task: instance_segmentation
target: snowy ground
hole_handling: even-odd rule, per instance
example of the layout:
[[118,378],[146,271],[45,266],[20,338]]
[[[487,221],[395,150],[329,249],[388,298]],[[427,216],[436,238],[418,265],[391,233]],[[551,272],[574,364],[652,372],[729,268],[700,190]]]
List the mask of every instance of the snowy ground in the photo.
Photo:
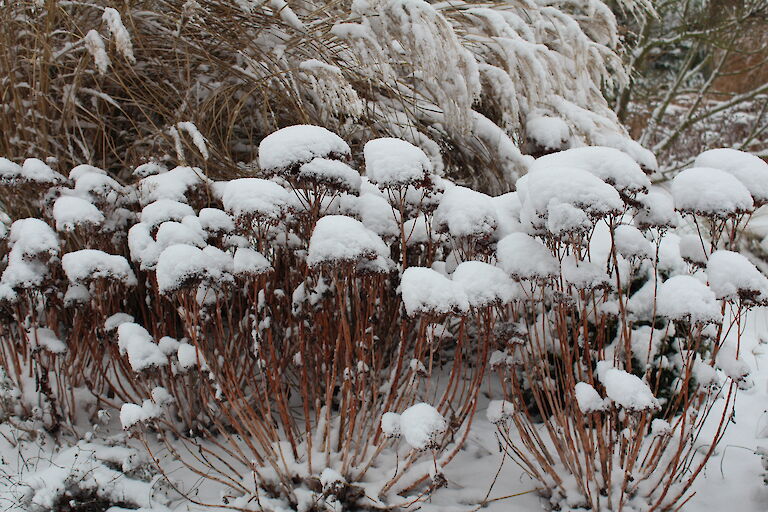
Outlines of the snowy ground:
[[[723,441],[693,488],[694,496],[684,507],[685,511],[733,510],[740,512],[765,512],[768,508],[768,487],[763,483],[761,459],[754,451],[760,447],[768,447],[768,344],[759,344],[758,339],[768,339],[768,311],[762,310],[752,313],[744,338],[745,356],[753,369],[751,389],[739,393],[733,418]],[[19,512],[26,509],[19,502],[19,497],[33,487],[43,502],[65,478],[89,479],[114,489],[115,495],[126,493],[148,505],[163,492],[158,486],[125,477],[124,473],[110,469],[120,465],[129,474],[141,477],[135,455],[122,448],[107,449],[93,444],[82,444],[77,448],[56,450],[53,442],[42,443],[29,439],[17,444],[17,440],[26,436],[6,423],[0,426],[0,463],[0,511]],[[445,470],[449,485],[435,494],[421,509],[426,512],[464,512],[481,509],[478,504],[488,500],[484,509],[491,512],[513,510],[542,510],[543,504],[535,493],[536,484],[508,459],[504,464],[494,435],[495,427],[489,423],[481,412],[476,419],[464,451]],[[174,471],[169,460],[171,477],[180,482],[184,492],[196,500],[209,503],[222,503],[221,489],[180,469]],[[178,499],[170,502],[168,508],[153,507],[152,512],[204,510],[194,504]],[[177,498],[172,491],[165,491],[166,495]],[[117,512],[124,509],[114,508],[109,512]],[[494,486],[489,490],[489,483],[495,480]],[[19,474],[25,483],[19,484]]]

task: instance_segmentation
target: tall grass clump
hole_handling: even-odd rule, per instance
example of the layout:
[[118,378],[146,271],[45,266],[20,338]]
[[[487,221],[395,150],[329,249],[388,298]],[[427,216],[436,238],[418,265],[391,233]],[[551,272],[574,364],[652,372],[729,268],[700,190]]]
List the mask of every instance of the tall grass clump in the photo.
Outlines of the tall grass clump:
[[[4,108],[0,129],[0,154],[17,159],[32,155],[56,158],[66,168],[87,162],[127,180],[127,171],[153,158],[196,166],[219,177],[255,160],[258,140],[279,127],[309,122],[335,130],[358,149],[369,139],[381,136],[397,136],[421,147],[429,156],[438,174],[445,173],[488,190],[504,191],[529,167],[532,156],[583,144],[609,145],[630,152],[649,169],[655,168],[655,157],[632,141],[602,95],[602,88],[625,83],[627,74],[618,56],[619,32],[614,14],[603,2],[500,2],[432,3],[420,0],[393,0],[370,2],[298,2],[235,0],[109,2],[6,1],[0,8],[0,94]],[[650,8],[647,2],[625,2],[628,11]],[[199,150],[204,139],[210,141],[205,152]]]

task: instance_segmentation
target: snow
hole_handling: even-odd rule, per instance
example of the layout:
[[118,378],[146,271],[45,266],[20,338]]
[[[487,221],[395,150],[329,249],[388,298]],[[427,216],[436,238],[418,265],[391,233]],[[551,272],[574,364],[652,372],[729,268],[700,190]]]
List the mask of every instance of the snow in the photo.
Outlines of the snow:
[[575,261],[571,258],[566,258],[562,264],[562,275],[564,280],[578,289],[589,290],[600,288],[609,288],[611,284],[610,276],[606,272],[604,267],[593,262],[587,261]]
[[553,153],[539,157],[529,169],[530,174],[546,168],[577,168],[590,173],[606,183],[613,186],[620,192],[629,194],[647,191],[651,185],[649,179],[634,159],[624,152],[610,147],[594,146],[589,146],[569,149],[564,151]]
[[489,422],[495,425],[504,422],[512,417],[515,411],[514,403],[503,400],[493,400],[489,402],[486,412],[486,416]]
[[26,331],[26,334],[31,346],[35,348],[39,347],[53,354],[63,354],[67,349],[66,345],[51,329],[38,327]]
[[549,206],[553,201],[557,203],[566,203],[583,210],[592,218],[599,218],[618,213],[623,210],[624,205],[615,189],[587,171],[573,167],[551,167],[547,166],[526,175],[526,179],[524,183],[524,193],[521,197],[522,206],[521,213],[521,220],[530,224],[534,230],[544,229],[548,212]]
[[65,254],[62,258],[62,267],[70,282],[75,283],[87,283],[97,279],[105,279],[119,281],[128,286],[135,286],[138,282],[127,260],[123,256],[109,254],[99,250],[84,249]]
[[104,222],[104,216],[97,207],[88,201],[78,197],[68,196],[62,196],[55,201],[53,209],[53,216],[56,223],[56,231],[71,231],[81,225],[97,226]]
[[611,367],[609,362],[601,361],[597,363],[597,376],[605,388],[608,398],[620,406],[630,411],[637,411],[658,410],[661,406],[658,400],[653,394],[648,384],[638,377],[623,370]]
[[497,243],[497,256],[501,267],[516,280],[541,280],[553,278],[559,274],[559,264],[546,246],[538,240],[524,233],[511,233]]
[[201,370],[208,369],[205,360],[200,352],[194,345],[187,343],[181,343],[177,348],[177,355],[179,367],[182,371],[188,371],[193,368],[198,366],[198,361]]
[[273,268],[269,261],[260,253],[254,249],[246,247],[240,247],[236,249],[234,256],[234,265],[233,270],[236,275],[243,275],[252,276],[259,275],[270,272]]
[[335,470],[331,468],[325,468],[321,473],[320,478],[320,482],[323,489],[325,491],[333,490],[334,486],[342,485],[346,484],[346,479],[339,473]]
[[61,182],[66,181],[63,176],[53,170],[41,160],[34,158],[29,158],[25,160],[21,166],[5,158],[0,157],[0,183],[4,183],[13,185],[19,182],[28,182],[43,185],[53,185]]
[[92,29],[86,33],[83,39],[87,50],[94,60],[96,67],[101,75],[106,73],[111,65],[111,61],[107,55],[104,42],[100,34],[96,30]]
[[516,290],[513,280],[500,268],[480,261],[467,261],[458,265],[452,275],[452,281],[464,291],[471,307],[480,308],[489,306],[507,304],[516,298]]
[[710,255],[706,268],[706,272],[709,282],[710,289],[714,292],[717,299],[725,299],[736,302],[741,299],[747,302],[768,302],[768,279],[743,255],[735,252],[724,250],[717,250]]
[[400,216],[399,211],[393,209],[389,202],[384,198],[378,195],[365,193],[355,200],[355,205],[358,215],[364,226],[384,238],[392,238],[400,236]]
[[176,123],[178,130],[186,132],[192,139],[193,143],[200,153],[204,160],[208,160],[210,156],[207,146],[207,141],[195,124],[189,121]]
[[296,125],[284,128],[272,133],[263,139],[259,145],[259,165],[264,172],[281,172],[286,171],[317,158],[338,158],[350,155],[350,148],[339,136],[322,127],[310,125]]
[[694,277],[687,275],[678,275],[667,280],[659,286],[657,298],[657,313],[673,320],[684,320],[689,318],[694,323],[719,323],[722,319],[720,308],[713,291],[703,283]]
[[695,159],[694,167],[706,167],[719,169],[732,175],[742,182],[758,205],[768,202],[768,164],[756,155],[729,148],[719,148],[703,152]]
[[70,283],[64,296],[64,303],[66,307],[70,307],[88,304],[91,301],[92,297],[88,287],[81,284],[74,284]]
[[706,266],[710,253],[710,247],[708,241],[703,241],[698,235],[688,234],[680,237],[679,246],[680,255],[683,260],[693,263],[699,266]]
[[137,223],[130,228],[128,232],[128,244],[131,260],[140,264],[142,270],[154,269],[159,253],[156,242],[151,236],[149,226],[143,223]]
[[575,385],[575,394],[578,405],[582,413],[587,414],[606,410],[609,406],[609,402],[603,399],[595,389],[593,386],[585,382],[580,382]]
[[104,324],[104,328],[106,332],[111,332],[116,330],[121,324],[126,323],[134,323],[134,317],[125,313],[119,312],[112,315],[106,319]]
[[177,291],[191,282],[202,281],[208,274],[211,261],[201,249],[192,245],[176,244],[165,248],[160,255],[156,267],[156,272],[158,287],[161,293],[165,294]]
[[334,160],[323,158],[316,158],[300,166],[297,178],[313,183],[321,184],[338,190],[356,194],[360,192],[361,178],[358,172],[345,163],[338,160]]
[[561,149],[566,145],[570,137],[570,129],[566,123],[561,118],[543,115],[539,116],[530,116],[526,119],[525,128],[527,136],[531,139],[538,145],[546,149]]
[[225,211],[215,208],[202,208],[199,212],[198,216],[201,227],[210,234],[219,234],[230,233],[235,230],[235,224],[233,220]]
[[142,405],[130,403],[123,404],[120,411],[120,421],[124,429],[128,430],[129,429],[137,424],[159,417],[162,412],[161,408],[156,404],[150,400],[145,400]]
[[641,229],[656,228],[675,228],[678,224],[678,219],[673,199],[668,193],[657,189],[651,189],[647,195],[641,196],[638,200],[642,206],[638,211],[634,219],[636,227]]
[[338,215],[329,215],[318,220],[311,236],[308,250],[307,263],[310,267],[326,264],[331,264],[345,262],[354,262],[361,259],[374,259],[378,256],[389,257],[389,249],[377,234],[367,228],[359,221],[350,217]]
[[517,192],[511,192],[491,198],[495,207],[498,221],[495,237],[500,239],[511,233],[521,231],[521,227],[519,217],[521,206],[522,206]]
[[107,6],[102,14],[102,18],[105,22],[111,35],[115,42],[115,45],[119,53],[131,64],[135,64],[136,60],[133,54],[133,48],[130,36],[122,21],[119,11],[113,8]]
[[172,245],[179,244],[193,245],[200,248],[205,247],[206,243],[203,235],[198,231],[182,223],[173,221],[166,221],[161,224],[158,229],[155,237],[158,250],[162,250]]
[[9,300],[14,299],[16,295],[13,289],[24,288],[31,288],[41,286],[50,275],[51,269],[47,261],[58,255],[60,249],[57,235],[49,225],[39,219],[29,218],[17,220],[13,223],[8,238],[8,245],[11,249],[8,254],[7,265],[0,278],[0,283],[3,287],[3,296]]
[[[65,504],[67,498],[81,493],[86,496],[92,494],[107,502],[122,503],[146,512],[150,511],[161,512],[168,509],[152,500],[155,485],[151,482],[143,481],[136,475],[139,464],[143,459],[135,449],[123,446],[115,446],[80,441],[53,454],[40,454],[48,458],[35,460],[34,464],[24,463],[25,468],[15,484],[19,490],[12,489],[6,499],[16,501],[10,508],[27,512],[42,512],[56,509],[61,510],[56,504]],[[79,504],[75,498],[70,502]],[[116,506],[109,510],[117,510]]]
[[431,223],[425,214],[420,214],[418,217],[407,220],[404,224],[403,228],[406,238],[406,245],[409,247],[418,244],[427,243],[431,238],[435,239],[438,236],[431,232]]
[[180,202],[186,202],[186,195],[189,190],[208,181],[201,169],[191,167],[179,166],[167,172],[159,174],[147,176],[139,181],[138,188],[142,205],[162,199],[168,199]]
[[418,403],[406,409],[400,416],[400,426],[403,437],[408,444],[413,448],[417,450],[424,450],[437,445],[440,437],[447,429],[447,422],[439,412],[432,406],[426,403]]
[[178,350],[181,345],[181,343],[177,340],[168,336],[163,336],[158,342],[158,346],[160,350],[164,355],[169,356],[176,354]]
[[401,290],[402,298],[407,314],[413,316],[420,313],[433,314],[466,313],[470,306],[468,298],[462,287],[442,274],[430,268],[420,267],[409,267],[403,273],[401,280]]
[[107,173],[102,169],[91,165],[85,164],[81,164],[76,166],[71,169],[68,176],[71,181],[77,181],[81,177],[86,174],[94,173],[99,174],[106,175]]
[[74,188],[77,193],[82,196],[88,196],[94,198],[106,198],[112,201],[116,201],[117,195],[125,192],[125,188],[121,185],[113,178],[97,171],[84,172],[77,177]]
[[629,259],[634,258],[653,258],[655,254],[652,245],[644,236],[641,231],[634,226],[628,225],[618,225],[615,230],[614,236],[617,251],[625,258]]
[[490,236],[494,231],[498,224],[497,212],[494,204],[489,196],[465,187],[455,186],[445,191],[434,214],[433,226],[437,232],[447,232],[455,238],[470,237],[484,238]]
[[151,161],[140,165],[136,167],[132,173],[132,175],[140,178],[144,178],[148,176],[164,173],[168,171],[167,167],[157,162]]
[[694,167],[681,172],[673,179],[671,189],[674,200],[675,208],[681,212],[725,218],[734,215],[752,211],[754,205],[753,200],[747,188],[737,179],[733,175],[718,169],[703,167]]
[[417,184],[423,182],[432,171],[432,164],[428,157],[421,149],[406,141],[395,138],[379,138],[367,142],[363,150],[365,161],[366,174],[370,181],[382,187],[389,187],[394,188]]
[[144,206],[140,215],[140,221],[144,224],[151,228],[170,220],[179,221],[189,215],[194,215],[194,210],[187,204],[177,201],[169,199],[160,199]]
[[728,377],[737,382],[745,381],[751,372],[751,368],[746,362],[744,357],[738,357],[736,347],[731,344],[727,343],[720,348],[715,359],[717,367]]
[[146,329],[137,323],[126,322],[119,325],[117,329],[118,337],[118,347],[121,354],[127,354],[130,364],[134,372],[140,372],[148,368],[165,366],[169,363],[166,357],[155,343],[152,337]]
[[226,184],[222,198],[225,210],[236,217],[247,216],[252,216],[257,219],[278,220],[287,211],[292,201],[292,195],[286,190],[275,182],[257,178],[241,178],[230,181]]
[[549,203],[547,208],[546,223],[546,231],[558,238],[575,235],[581,236],[590,231],[593,225],[586,212],[567,203],[560,203],[554,200]]
[[52,256],[57,255],[60,249],[58,237],[55,232],[48,224],[41,220],[34,218],[26,218],[15,221],[11,226],[8,242],[11,248],[27,258],[32,258],[39,255],[46,254]]
[[401,418],[399,414],[392,412],[387,412],[382,415],[381,422],[381,429],[386,438],[399,438],[401,434],[401,426],[400,424]]

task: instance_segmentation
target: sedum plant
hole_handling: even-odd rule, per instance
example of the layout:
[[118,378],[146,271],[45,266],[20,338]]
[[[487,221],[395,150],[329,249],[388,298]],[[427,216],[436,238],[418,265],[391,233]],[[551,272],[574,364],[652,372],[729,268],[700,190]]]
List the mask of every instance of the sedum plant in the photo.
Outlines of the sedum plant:
[[[142,164],[125,185],[93,166],[75,166],[66,177],[39,160],[0,160],[0,188],[16,193],[0,232],[7,256],[1,261],[0,293],[3,382],[13,395],[4,414],[42,416],[49,429],[72,429],[101,409],[118,411],[122,426],[141,441],[162,473],[161,453],[167,453],[193,472],[227,487],[228,506],[243,510],[392,508],[414,509],[447,482],[446,468],[468,436],[486,388],[493,399],[487,409],[506,453],[537,481],[552,508],[658,510],[678,507],[722,436],[738,388],[749,385],[748,369],[739,354],[744,313],[768,298],[768,280],[735,249],[739,235],[768,183],[768,167],[746,175],[729,165],[744,154],[723,150],[701,156],[701,165],[680,173],[668,192],[652,187],[644,168],[626,153],[604,146],[574,148],[537,158],[512,192],[493,197],[438,176],[429,155],[410,142],[385,136],[366,142],[358,159],[344,139],[320,126],[294,124],[262,139],[255,169],[246,177],[217,181],[195,167]],[[707,450],[701,452],[702,427],[707,420],[718,423]]]

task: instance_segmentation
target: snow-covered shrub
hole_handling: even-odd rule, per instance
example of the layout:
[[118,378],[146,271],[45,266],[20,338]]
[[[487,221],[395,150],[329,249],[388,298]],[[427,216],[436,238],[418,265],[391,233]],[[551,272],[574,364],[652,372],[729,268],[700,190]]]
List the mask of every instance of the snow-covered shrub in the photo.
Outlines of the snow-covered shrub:
[[[93,166],[78,166],[69,173],[70,182],[51,182],[24,206],[39,218],[17,219],[8,232],[9,257],[3,263],[3,311],[15,320],[0,335],[18,350],[6,356],[10,390],[31,385],[24,377],[30,364],[52,383],[47,406],[65,422],[78,422],[75,399],[84,387],[119,413],[124,429],[140,437],[148,428],[206,453],[203,459],[181,457],[182,462],[222,482],[247,499],[266,494],[288,506],[302,506],[310,500],[377,507],[417,503],[445,482],[441,468],[456,455],[466,434],[494,335],[490,312],[518,297],[517,287],[504,271],[488,262],[460,260],[486,257],[498,224],[496,205],[489,196],[455,185],[433,174],[432,162],[421,149],[400,139],[372,140],[363,157],[370,176],[362,177],[350,164],[350,149],[338,136],[322,128],[304,125],[279,131],[261,142],[261,174],[214,183],[192,167],[136,169],[132,183],[122,185]],[[454,246],[456,270],[452,279],[439,268]],[[381,464],[391,465],[394,472],[382,481],[366,473]],[[204,445],[211,440],[226,449],[214,452]],[[446,308],[442,282],[454,298]],[[456,330],[463,320],[476,327]],[[397,425],[383,422],[382,418],[398,418]],[[435,374],[449,372],[447,384]]]
[[[487,413],[511,454],[541,485],[554,507],[672,506],[680,501],[710,453],[697,454],[693,442],[704,418],[719,391],[732,403],[734,387],[750,383],[737,338],[745,310],[765,301],[768,282],[746,259],[730,251],[754,201],[738,187],[692,197],[676,183],[672,198],[653,188],[639,164],[609,147],[576,149],[540,158],[512,192],[495,198],[437,176],[431,156],[411,143],[387,138],[372,140],[357,156],[336,133],[303,124],[265,137],[259,152],[260,172],[216,182],[196,168],[146,165],[130,173],[132,182],[123,185],[92,166],[78,166],[64,178],[38,183],[18,199],[1,234],[9,253],[0,262],[0,314],[12,321],[0,324],[6,400],[18,415],[35,383],[42,389],[50,426],[78,421],[76,402],[84,388],[118,414],[126,431],[148,442],[150,432],[166,442],[183,465],[232,489],[234,507],[260,499],[280,507],[413,508],[447,482],[444,469],[462,447],[490,367],[502,384]],[[698,238],[702,252],[673,232],[683,213],[695,225],[711,227]],[[710,182],[733,184],[733,174],[707,171]],[[23,180],[23,166],[5,164],[14,180]],[[419,11],[431,23],[442,23],[431,10]],[[362,161],[363,177],[351,165]]]
[[[489,365],[501,376],[506,402],[492,401],[487,414],[497,425],[508,454],[547,489],[544,494],[557,509],[671,509],[682,500],[714,449],[698,454],[696,440],[718,394],[725,397],[726,410],[732,406],[736,388],[749,386],[749,369],[739,351],[745,311],[764,302],[768,281],[746,257],[732,251],[749,215],[761,200],[750,195],[768,184],[761,174],[746,174],[738,170],[694,167],[681,172],[671,185],[671,195],[654,188],[632,160],[607,148],[581,148],[540,157],[517,183],[520,228],[497,242],[495,262],[520,284],[520,297],[498,313],[498,321],[512,323],[521,334],[505,334]],[[705,165],[723,165],[723,159],[711,156]],[[715,439],[721,436],[727,422],[716,424]],[[681,223],[686,234],[671,232]]]

